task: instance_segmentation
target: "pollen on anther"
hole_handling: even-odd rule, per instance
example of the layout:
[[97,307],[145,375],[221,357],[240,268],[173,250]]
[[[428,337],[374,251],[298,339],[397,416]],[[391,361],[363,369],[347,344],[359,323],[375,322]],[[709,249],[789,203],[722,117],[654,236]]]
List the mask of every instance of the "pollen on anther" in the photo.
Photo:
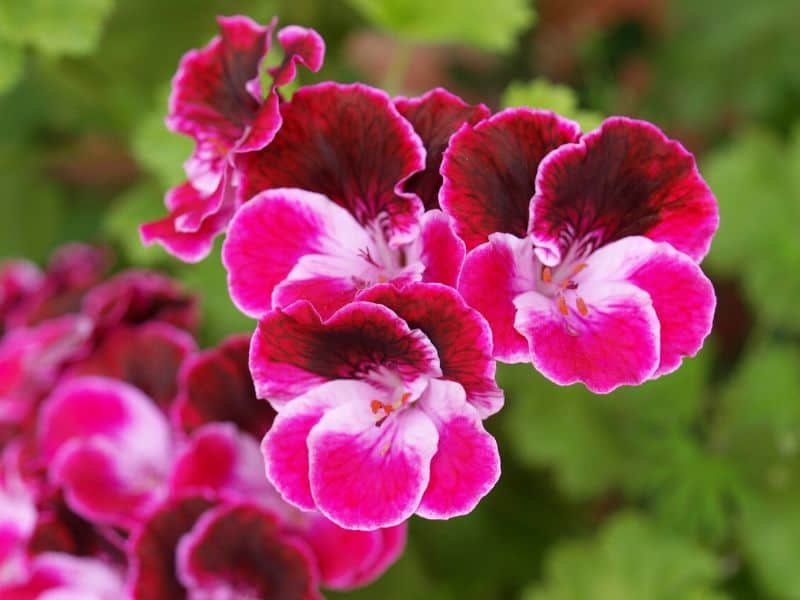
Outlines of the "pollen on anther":
[[589,311],[586,302],[580,297],[576,297],[576,305],[580,314],[583,316],[587,316]]
[[576,275],[588,267],[588,263],[583,262],[585,263],[580,263],[574,267],[571,274],[572,276]]
[[563,316],[567,316],[569,313],[568,305],[564,296],[558,296],[558,307],[559,311]]
[[378,400],[375,399],[371,401],[370,406],[373,413],[373,414],[377,414],[384,406],[383,403]]
[[411,398],[412,394],[411,392],[404,392],[401,397],[400,400],[401,404],[404,405],[407,403],[410,398]]
[[543,266],[542,268],[541,275],[543,282],[547,283],[551,283],[552,281],[552,269],[548,266]]

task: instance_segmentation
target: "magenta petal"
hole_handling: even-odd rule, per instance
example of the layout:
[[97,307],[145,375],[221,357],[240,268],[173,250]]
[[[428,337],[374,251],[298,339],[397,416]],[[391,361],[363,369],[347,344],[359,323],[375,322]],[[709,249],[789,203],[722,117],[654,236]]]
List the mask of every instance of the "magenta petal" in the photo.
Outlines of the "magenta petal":
[[221,598],[295,598],[300,600],[321,598],[317,590],[318,575],[313,555],[303,541],[279,531],[275,517],[257,506],[244,504],[219,506],[204,513],[195,526],[179,543],[177,561],[180,580],[190,591],[190,597]]
[[20,584],[2,588],[3,600],[111,600],[124,597],[124,587],[122,578],[117,568],[102,560],[93,558],[73,556],[65,553],[47,552],[34,556],[29,566],[27,580]]
[[213,422],[229,422],[260,440],[269,428],[275,416],[275,411],[267,401],[257,398],[255,392],[248,365],[250,338],[246,334],[229,338],[218,347],[195,354],[184,363],[179,374],[179,394],[173,406],[172,413],[173,422],[185,431],[191,432],[205,424]]
[[343,248],[351,248],[354,253],[367,245],[366,233],[347,212],[321,195],[297,189],[279,189],[262,193],[241,208],[234,219],[223,247],[223,261],[228,271],[228,280],[231,297],[239,309],[251,316],[258,317],[272,308],[273,289],[286,278],[301,258],[305,255],[335,253]]
[[420,388],[428,378],[441,375],[437,351],[422,332],[411,329],[405,321],[386,307],[366,302],[352,302],[324,321],[308,302],[298,302],[287,308],[270,312],[260,321],[251,345],[250,366],[258,395],[269,400],[277,407],[326,381],[338,379],[369,379],[387,368],[397,375],[408,389]]
[[413,252],[419,252],[421,261],[425,267],[423,274],[423,281],[444,284],[452,287],[456,287],[466,254],[465,244],[456,234],[450,218],[439,210],[429,210],[423,215],[421,235],[415,243],[418,247]]
[[648,293],[660,323],[660,363],[653,377],[672,372],[679,367],[684,356],[693,356],[701,349],[704,340],[711,330],[716,301],[712,284],[696,264],[687,256],[665,243],[655,243],[644,237],[634,236],[625,238],[601,248],[591,255],[585,275],[590,276],[596,271],[598,276],[627,281]]
[[358,299],[385,305],[407,322],[410,328],[421,330],[437,350],[443,378],[457,382],[466,390],[467,401],[473,405],[481,416],[485,417],[495,413],[503,406],[503,394],[495,382],[495,363],[492,357],[492,341],[491,332],[486,322],[476,310],[469,307],[454,289],[437,284],[413,283],[400,289],[388,284],[377,286],[364,292]]
[[186,591],[177,578],[175,562],[175,554],[178,543],[185,534],[190,531],[200,516],[214,504],[204,496],[188,496],[177,498],[172,498],[158,507],[132,534],[129,544],[129,555],[131,566],[128,575],[128,590],[133,600],[173,600],[185,598]]
[[572,242],[593,235],[595,247],[628,236],[643,235],[655,241],[666,241],[698,262],[707,253],[719,220],[716,200],[698,172],[694,158],[679,142],[669,139],[656,127],[646,122],[618,117],[606,120],[599,129],[584,136],[579,143],[566,146],[549,156],[540,169],[537,181],[537,193],[531,204],[531,233],[540,249],[536,251],[545,264],[556,265]]
[[514,326],[528,339],[533,366],[545,376],[562,386],[582,381],[594,393],[607,393],[622,385],[637,385],[651,377],[659,364],[659,342],[660,326],[649,295],[629,283],[617,282],[589,283],[581,284],[580,291],[589,309],[585,317],[572,312],[567,318],[561,315],[554,300],[532,291],[517,297],[514,302],[518,310]]
[[333,381],[323,385],[291,402],[278,414],[273,425],[264,437],[261,448],[265,458],[267,476],[286,501],[304,510],[312,510],[316,506],[311,494],[309,479],[309,464],[307,439],[311,430],[319,421],[327,411],[338,406],[361,399],[367,405],[375,391],[370,385],[357,381]]
[[443,180],[439,172],[443,155],[452,135],[464,124],[473,125],[491,115],[490,110],[483,104],[469,105],[443,88],[436,88],[417,98],[395,98],[395,105],[400,113],[410,122],[421,139],[426,150],[426,163],[425,170],[412,176],[406,183],[405,189],[419,196],[427,210],[439,208],[438,195]]
[[535,257],[530,239],[521,239],[509,234],[491,234],[489,241],[473,249],[467,255],[459,282],[458,289],[468,304],[480,312],[487,321],[493,334],[493,350],[495,358],[506,363],[528,362],[530,358],[526,340],[514,326],[517,310],[514,305],[514,299],[519,295],[533,289],[535,280],[534,271]]
[[444,180],[440,193],[441,208],[454,219],[456,231],[465,242],[469,250],[487,241],[489,235],[495,232],[510,233],[522,238],[527,232],[530,199],[534,196],[536,175],[540,164],[547,154],[564,144],[576,141],[580,133],[577,125],[550,112],[519,108],[504,110],[473,127],[463,126],[451,139],[443,160],[441,170]]
[[274,140],[261,151],[237,155],[236,164],[241,174],[240,199],[245,202],[263,190],[278,188],[299,188],[322,194],[346,209],[362,225],[377,223],[388,226],[390,241],[394,244],[409,242],[418,234],[418,220],[422,212],[422,204],[415,195],[402,191],[403,182],[411,175],[424,167],[424,150],[411,125],[400,116],[388,96],[382,91],[359,84],[345,85],[330,82],[302,88],[286,103],[281,106],[283,123]]
[[419,402],[428,417],[434,422],[439,434],[438,446],[430,466],[430,481],[417,511],[420,516],[435,519],[445,519],[466,514],[472,511],[478,503],[494,486],[500,476],[500,459],[496,441],[484,428],[478,413],[466,400],[463,388],[457,383],[433,380]]
[[408,519],[417,509],[429,481],[431,459],[436,451],[438,434],[430,418],[414,407],[390,416],[378,427],[366,401],[347,404],[328,412],[312,430],[308,438],[311,491],[319,511],[335,523],[345,528],[368,530],[396,525]]
[[325,44],[323,38],[313,29],[293,25],[282,28],[278,33],[278,40],[284,51],[284,58],[281,66],[270,68],[269,73],[273,78],[275,87],[286,85],[294,80],[296,76],[296,63],[302,64],[313,72],[318,72],[322,65],[325,52]]
[[351,257],[316,255],[303,256],[282,283],[276,286],[273,292],[272,300],[274,308],[282,308],[302,300],[310,302],[323,318],[327,319],[338,310],[354,300],[360,288],[355,272],[361,265]]

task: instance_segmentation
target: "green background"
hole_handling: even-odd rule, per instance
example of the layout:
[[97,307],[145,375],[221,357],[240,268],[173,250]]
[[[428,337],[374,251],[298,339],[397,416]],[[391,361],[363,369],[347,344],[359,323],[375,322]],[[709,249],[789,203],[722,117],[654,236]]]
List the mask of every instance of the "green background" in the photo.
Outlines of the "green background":
[[741,0],[540,0],[535,5],[526,0],[259,0],[1,0],[0,9],[0,256],[26,256],[41,262],[61,242],[80,239],[114,246],[120,267],[136,265],[166,269],[203,295],[205,345],[253,325],[229,304],[218,253],[198,266],[181,265],[159,249],[140,246],[136,225],[163,214],[163,192],[178,181],[192,142],[168,133],[163,125],[170,78],[183,51],[203,45],[215,32],[214,15],[243,13],[263,22],[276,13],[283,22],[316,27],[328,42],[326,62],[320,75],[301,74],[302,84],[324,79],[368,82],[410,96],[439,85],[493,108],[522,105],[554,109],[592,128],[606,115],[623,114],[650,119],[695,152],[720,205],[722,224],[704,267],[715,283],[719,302],[714,331],[701,354],[672,376],[604,396],[589,395],[580,385],[558,389],[526,366],[498,368],[507,396],[506,408],[486,424],[500,441],[504,473],[497,487],[470,516],[446,522],[411,521],[408,551],[380,582],[343,598],[598,600],[800,598],[800,64],[800,4],[795,0],[768,0],[755,4]]

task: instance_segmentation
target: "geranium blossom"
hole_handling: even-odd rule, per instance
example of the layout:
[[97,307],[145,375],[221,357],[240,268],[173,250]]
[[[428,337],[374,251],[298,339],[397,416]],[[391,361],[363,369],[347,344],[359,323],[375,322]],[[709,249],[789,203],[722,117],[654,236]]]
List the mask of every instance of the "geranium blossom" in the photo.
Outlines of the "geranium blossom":
[[375,287],[325,320],[304,300],[268,314],[259,324],[251,352],[251,367],[259,394],[269,398],[280,412],[263,442],[269,478],[288,501],[302,509],[318,509],[335,523],[351,529],[373,529],[400,523],[415,513],[430,518],[446,518],[470,512],[499,478],[499,459],[494,439],[484,430],[481,418],[499,410],[503,396],[495,384],[489,332],[479,314],[468,308],[454,290],[437,284],[416,283],[400,290],[390,285]]
[[[540,372],[561,385],[581,381],[594,392],[607,392],[623,384],[638,384],[678,368],[683,357],[697,353],[710,329],[715,302],[712,286],[696,263],[705,255],[718,222],[716,202],[697,171],[692,155],[649,123],[614,117],[576,142],[566,139],[528,174],[538,173],[528,181],[529,209],[528,232],[522,231],[521,200],[526,193],[521,178],[511,186],[515,210],[497,210],[488,191],[502,192],[503,173],[519,173],[519,156],[500,152],[487,162],[479,137],[491,127],[491,122],[461,132],[453,141],[445,157],[442,205],[453,217],[470,250],[458,287],[467,301],[485,315],[493,329],[496,357],[507,362],[531,362]],[[525,139],[514,134],[517,146],[527,140],[533,145],[554,131],[572,132],[575,126],[548,113],[520,112],[534,127]],[[473,181],[493,181],[491,186],[475,187]],[[508,121],[519,117],[508,112]]]
[[234,189],[237,175],[232,169],[231,156],[237,153],[258,150],[268,145],[281,125],[277,87],[291,83],[296,74],[296,62],[316,71],[322,66],[325,43],[315,31],[295,26],[286,27],[278,33],[278,39],[284,50],[284,62],[269,72],[274,78],[265,98],[262,93],[262,65],[270,49],[272,34],[278,19],[262,27],[245,16],[218,17],[220,32],[205,48],[188,52],[182,59],[174,79],[166,125],[173,131],[192,137],[196,143],[195,151],[185,165],[188,181],[168,192],[165,202],[170,213],[167,218],[142,226],[141,233],[145,243],[158,242],[181,259],[194,262],[206,256],[210,250],[214,237],[224,230],[236,207]]
[[347,85],[328,83],[301,89],[282,109],[284,125],[272,143],[261,151],[239,156],[236,161],[242,172],[241,198],[247,201],[234,219],[223,249],[223,260],[228,270],[231,295],[238,307],[250,316],[260,316],[273,307],[284,307],[299,299],[309,300],[325,316],[353,299],[359,290],[390,280],[399,285],[414,281],[437,281],[455,285],[465,248],[452,231],[447,217],[437,210],[422,215],[423,205],[415,194],[403,191],[405,181],[424,168],[424,147],[409,123],[402,118],[386,93],[359,84]]

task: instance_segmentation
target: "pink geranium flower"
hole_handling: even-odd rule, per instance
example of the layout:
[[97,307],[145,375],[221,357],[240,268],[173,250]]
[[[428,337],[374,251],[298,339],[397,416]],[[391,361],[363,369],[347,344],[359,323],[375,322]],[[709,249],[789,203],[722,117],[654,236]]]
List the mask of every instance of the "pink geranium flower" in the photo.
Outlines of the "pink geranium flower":
[[[454,139],[444,158],[441,202],[470,248],[458,287],[467,301],[485,315],[493,330],[496,358],[508,362],[530,362],[547,377],[562,385],[581,381],[594,392],[608,392],[622,384],[637,384],[677,369],[683,357],[696,354],[709,332],[715,304],[713,288],[697,264],[707,252],[718,223],[717,203],[698,172],[692,155],[649,123],[623,118],[610,118],[597,130],[576,140],[577,126],[550,113],[519,109],[502,113],[472,129],[464,128]],[[506,136],[513,141],[488,157],[486,140]],[[528,158],[503,149],[529,146]],[[530,210],[523,220],[523,208]]]
[[349,529],[375,529],[401,523],[415,513],[430,518],[446,518],[470,512],[499,478],[499,457],[494,439],[484,430],[481,418],[497,412],[502,404],[502,392],[495,386],[490,334],[482,318],[466,305],[454,290],[442,285],[417,283],[399,290],[390,284],[376,287],[324,320],[308,302],[300,301],[287,308],[270,312],[259,324],[251,348],[251,368],[259,395],[270,398],[279,413],[261,445],[267,461],[267,475],[287,501],[302,509],[317,509],[334,522]]
[[277,34],[284,51],[284,62],[269,71],[274,80],[265,98],[262,93],[262,65],[270,49],[272,34],[278,19],[262,27],[245,16],[218,17],[220,32],[204,49],[190,51],[183,57],[173,81],[167,125],[172,131],[192,137],[197,145],[185,168],[189,181],[168,192],[165,202],[170,213],[166,218],[144,225],[140,232],[145,243],[160,242],[171,254],[194,263],[207,255],[216,236],[225,229],[236,208],[234,189],[236,176],[232,168],[232,156],[237,153],[258,150],[268,145],[281,125],[277,87],[291,83],[296,74],[296,62],[316,72],[321,67],[324,54],[324,41],[315,31],[295,26],[286,27]]
[[231,296],[242,312],[258,317],[274,307],[284,307],[299,299],[309,300],[325,316],[351,301],[360,290],[387,281],[402,284],[414,281],[434,281],[455,285],[465,251],[442,212],[433,210],[422,216],[423,206],[417,195],[402,189],[411,176],[423,170],[425,150],[409,122],[402,118],[386,93],[360,84],[347,85],[327,83],[301,89],[281,108],[284,124],[272,143],[263,150],[239,156],[236,161],[242,172],[241,197],[246,203],[236,215],[223,248],[223,260],[228,270]]

